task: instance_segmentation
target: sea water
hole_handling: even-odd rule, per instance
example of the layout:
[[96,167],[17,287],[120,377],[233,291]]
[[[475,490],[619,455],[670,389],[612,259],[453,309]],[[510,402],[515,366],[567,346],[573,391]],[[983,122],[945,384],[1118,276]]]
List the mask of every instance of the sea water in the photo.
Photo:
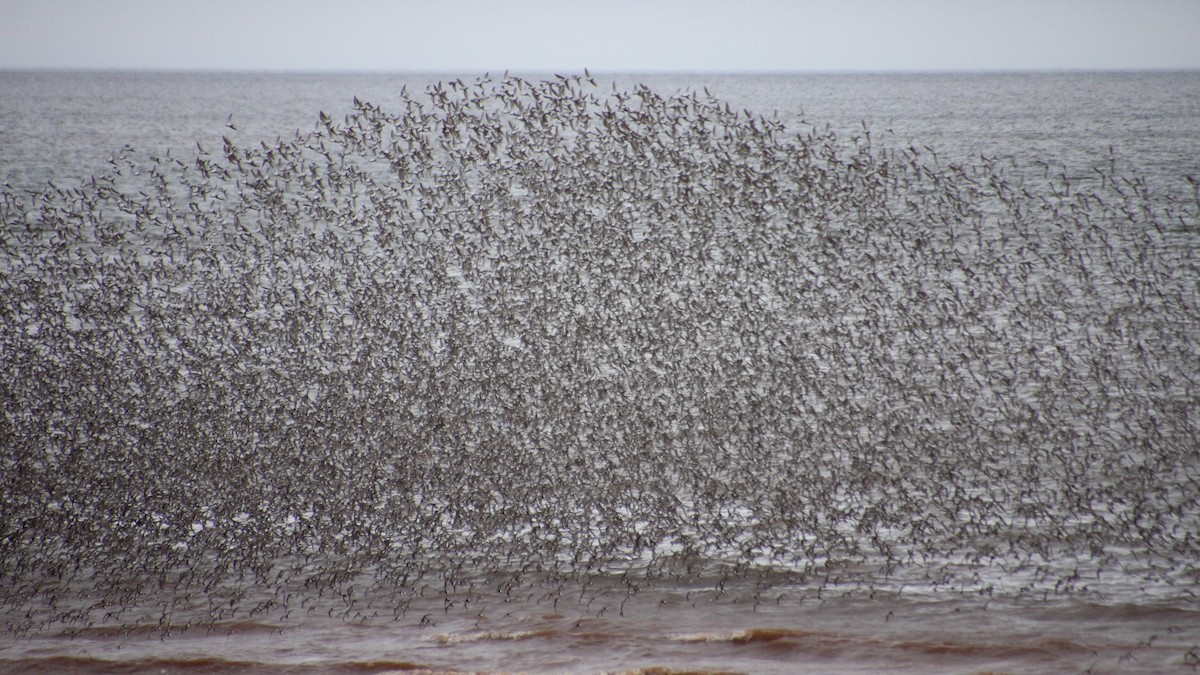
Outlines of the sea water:
[[[1000,562],[982,566],[957,552],[883,572],[891,561],[789,561],[783,571],[811,577],[815,568],[839,579],[826,586],[789,578],[766,584],[753,575],[711,571],[646,578],[634,594],[619,568],[544,584],[529,570],[519,583],[447,598],[437,589],[405,596],[401,613],[386,591],[364,586],[362,602],[375,616],[348,611],[344,597],[271,605],[281,591],[267,582],[214,618],[212,594],[171,600],[177,619],[163,631],[154,597],[133,596],[120,621],[104,622],[105,606],[87,622],[63,622],[5,636],[0,657],[9,669],[143,670],[492,670],[593,672],[652,668],[760,672],[1020,670],[1024,672],[1076,670],[1187,671],[1200,662],[1194,547],[1184,532],[1175,531],[1181,554],[1171,570],[1142,559],[1120,536],[1106,540],[1112,565],[1051,549],[1039,552],[1045,565],[1022,564],[1022,542],[964,542],[965,550],[996,550]],[[765,114],[790,128],[835,134],[848,149],[868,136],[876,146],[909,150],[945,168],[1002,160],[1014,184],[1051,176],[1078,187],[1103,183],[1106,169],[1187,201],[1200,174],[1200,75],[1193,73],[1022,73],[1014,74],[810,75],[618,75],[598,78],[601,91],[628,91],[640,82],[665,96],[707,91],[734,109]],[[403,107],[402,90],[419,92],[454,75],[274,75],[9,72],[0,75],[0,174],[12,194],[82,184],[118,165],[108,161],[128,145],[141,155],[191,162],[198,152],[220,152],[227,139],[242,147],[274,144],[319,127],[321,111],[338,120],[353,111],[355,97],[386,110]],[[1196,421],[1194,327],[1164,311],[1157,315],[1159,341],[1181,340],[1155,388],[1127,393],[1158,413],[1172,409],[1176,416],[1158,425],[1119,428],[1129,417],[1107,420],[1103,409],[1060,436],[1072,452],[1091,453],[1110,470],[1084,476],[1038,475],[1040,489],[1023,511],[1037,528],[1053,522],[1054,498],[1081,477],[1102,486],[1144,466],[1173,467],[1178,473],[1139,481],[1162,491],[1153,503],[1177,504],[1183,511],[1168,524],[1195,526],[1195,450],[1159,463],[1107,457],[1114,437],[1148,454],[1174,452]],[[1195,294],[1195,220],[1164,224],[1175,246],[1163,248],[1162,289]],[[908,363],[898,350],[918,341],[874,336],[866,321],[873,311],[846,301],[836,326],[860,326],[840,339],[862,354]],[[1087,352],[1079,336],[1112,335],[1042,317],[1025,346],[1044,360],[1061,349]],[[1003,476],[1010,465],[979,464],[987,444],[963,450],[962,472],[978,474],[963,504],[987,503],[989,470]],[[804,370],[817,381],[838,382],[846,354],[812,353]],[[35,460],[21,454],[39,443],[9,436],[5,459],[10,482]],[[856,401],[823,399],[820,384],[798,383],[788,396],[812,396],[809,409],[833,412]],[[652,479],[629,467],[596,467],[619,491]],[[878,459],[856,465],[850,449],[833,449],[848,470],[923,471]],[[763,476],[745,484],[802,492],[805,476]],[[264,428],[230,432],[229,443],[248,447],[284,431]],[[1009,439],[996,448],[1011,448],[1015,421],[1001,416],[979,439]],[[437,456],[449,481],[461,469],[462,499],[475,500],[469,470]],[[713,409],[677,418],[693,424],[744,424]],[[980,387],[979,420],[1005,404],[1004,394]],[[497,340],[510,351],[528,346],[518,326],[504,324]],[[1013,312],[992,305],[995,316],[968,329],[989,325],[1008,336]],[[749,510],[721,512],[746,533],[762,525]],[[30,376],[19,354],[3,354],[5,370],[13,380]],[[229,453],[230,481],[254,465],[254,455]],[[318,513],[290,515],[283,528],[321,527]],[[969,364],[955,378],[994,377],[996,364]],[[802,430],[774,429],[761,438],[802,445]],[[445,276],[471,300],[463,268],[449,265]],[[753,466],[751,449],[723,448],[737,467]],[[649,357],[641,373],[671,372],[670,357]],[[29,601],[12,596],[8,624],[18,626]],[[1058,420],[1040,390],[1017,392]],[[761,450],[765,472],[781,471],[777,451]],[[762,312],[791,305],[764,290]],[[195,534],[214,528],[216,516],[196,514]],[[559,446],[547,446],[551,462],[578,461]],[[679,546],[664,544],[661,555],[688,565]],[[974,580],[934,578],[960,565]],[[693,535],[703,537],[723,526],[697,521]],[[959,420],[929,420],[930,430],[950,430]],[[36,326],[9,324],[5,330],[36,336]],[[1137,364],[1077,363],[1076,368],[1132,367]],[[870,392],[856,404],[872,406],[887,398]],[[580,287],[606,288],[607,280],[586,277]],[[727,348],[727,325],[708,339]],[[579,509],[580,521],[615,518]],[[812,337],[812,344],[829,349],[835,337]],[[354,319],[339,314],[334,323],[352,331]],[[6,251],[10,275],[22,251]],[[27,527],[5,514],[6,532]],[[439,337],[435,353],[449,350],[450,335]],[[588,421],[551,420],[567,427],[588,427]],[[757,437],[730,425],[729,438]],[[56,400],[49,397],[44,414],[54,420]],[[64,508],[48,494],[45,509]],[[686,452],[673,464],[687,471]],[[1071,338],[1054,346],[1044,336]],[[698,569],[723,562],[699,559]],[[947,475],[946,485],[969,487]],[[1009,457],[998,462],[1038,462]]]

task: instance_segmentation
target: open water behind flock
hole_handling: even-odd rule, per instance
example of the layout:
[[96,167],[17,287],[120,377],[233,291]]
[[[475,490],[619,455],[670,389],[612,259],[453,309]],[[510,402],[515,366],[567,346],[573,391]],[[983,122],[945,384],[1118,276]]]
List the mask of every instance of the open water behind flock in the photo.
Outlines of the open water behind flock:
[[1200,73],[1115,73],[731,76],[504,77],[0,72],[0,175],[4,185],[0,363],[5,371],[0,514],[1,667],[16,670],[439,670],[616,671],[654,667],[743,671],[1193,670],[1200,662],[1200,452],[1200,282],[1196,257],[1200,243]]
[[[1200,100],[1200,76],[1191,72],[1170,73],[1078,73],[782,75],[629,75],[603,78],[627,88],[641,81],[664,95],[707,89],[736,108],[832,128],[846,136],[860,131],[865,121],[876,137],[896,145],[929,146],[952,160],[1010,156],[1027,163],[1041,161],[1087,174],[1114,150],[1120,161],[1158,183],[1177,184],[1200,171]],[[318,110],[339,118],[352,110],[354,96],[392,110],[402,87],[419,90],[431,83],[456,78],[445,74],[352,75],[284,74],[39,73],[5,72],[0,77],[5,96],[0,108],[0,177],[18,188],[40,188],[48,178],[67,184],[104,171],[106,160],[126,144],[152,155],[172,149],[186,160],[196,154],[195,142],[218,150],[223,135],[248,144],[313,129]],[[237,131],[224,126],[232,114]],[[531,80],[553,76],[530,74]]]

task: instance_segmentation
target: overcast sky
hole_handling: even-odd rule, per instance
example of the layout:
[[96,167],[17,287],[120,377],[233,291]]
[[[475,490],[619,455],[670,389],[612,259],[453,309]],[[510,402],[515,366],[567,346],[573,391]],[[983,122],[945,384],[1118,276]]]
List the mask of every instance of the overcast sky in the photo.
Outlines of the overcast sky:
[[586,67],[598,72],[894,71],[1088,69],[1200,69],[1200,0],[619,0],[615,1],[487,0],[0,0],[0,69],[63,68],[347,71],[579,71]]

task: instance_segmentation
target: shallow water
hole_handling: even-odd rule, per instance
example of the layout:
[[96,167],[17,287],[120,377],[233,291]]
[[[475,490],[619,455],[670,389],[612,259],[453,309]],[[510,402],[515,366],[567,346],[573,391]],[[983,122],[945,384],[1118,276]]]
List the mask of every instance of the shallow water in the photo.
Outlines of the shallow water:
[[8,643],[0,654],[0,669],[40,671],[66,669],[81,672],[163,671],[170,672],[224,671],[261,672],[512,671],[537,673],[634,671],[652,669],[686,672],[792,673],[799,672],[1030,672],[1187,672],[1194,664],[1200,626],[1194,608],[1184,606],[1104,605],[1057,598],[1016,601],[965,596],[871,599],[854,594],[820,600],[767,602],[755,606],[734,592],[716,599],[706,591],[644,592],[624,603],[624,616],[614,597],[603,615],[553,609],[548,603],[495,601],[482,612],[443,611],[440,601],[411,611],[429,610],[423,626],[410,615],[401,621],[349,622],[315,614],[288,622],[241,620],[177,630],[165,637],[158,631],[80,630],[70,636],[47,634]]

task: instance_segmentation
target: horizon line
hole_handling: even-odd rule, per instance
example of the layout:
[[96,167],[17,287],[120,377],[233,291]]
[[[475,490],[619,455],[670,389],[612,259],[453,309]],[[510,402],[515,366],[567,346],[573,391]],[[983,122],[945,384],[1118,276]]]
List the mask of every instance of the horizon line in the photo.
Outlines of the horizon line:
[[661,75],[692,76],[710,75],[723,76],[894,75],[964,75],[1043,74],[1103,74],[1200,73],[1200,66],[1182,67],[1120,67],[1116,68],[1072,67],[1000,68],[863,69],[740,69],[718,70],[686,69],[651,69],[615,70],[586,68],[572,69],[553,68],[463,69],[435,68],[431,69],[285,68],[231,68],[68,66],[0,66],[0,72],[11,73],[211,74],[224,75],[449,75],[483,77],[494,73],[514,75],[583,76],[586,69],[593,76]]

